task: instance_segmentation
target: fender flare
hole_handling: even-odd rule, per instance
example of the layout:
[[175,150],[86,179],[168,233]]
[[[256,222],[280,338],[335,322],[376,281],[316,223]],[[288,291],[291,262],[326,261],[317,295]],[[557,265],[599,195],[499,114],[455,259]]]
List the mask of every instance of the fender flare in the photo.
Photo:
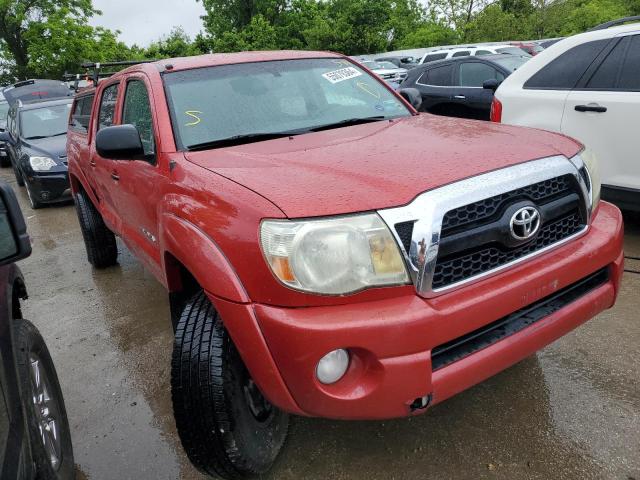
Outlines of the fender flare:
[[166,276],[166,285],[169,291],[175,290],[181,286],[171,264],[167,264],[167,253],[171,255],[189,271],[204,290],[220,298],[237,303],[250,303],[251,301],[236,271],[213,239],[203,231],[195,225],[182,218],[170,213],[164,213],[161,219],[161,234],[160,243],[163,247],[162,266]]
[[83,171],[78,168],[71,168],[69,171],[69,179],[71,191],[74,196],[79,192],[80,188],[88,195],[89,199],[93,204],[97,209],[99,204],[98,199],[95,194],[94,190],[90,186],[88,181],[85,176]]

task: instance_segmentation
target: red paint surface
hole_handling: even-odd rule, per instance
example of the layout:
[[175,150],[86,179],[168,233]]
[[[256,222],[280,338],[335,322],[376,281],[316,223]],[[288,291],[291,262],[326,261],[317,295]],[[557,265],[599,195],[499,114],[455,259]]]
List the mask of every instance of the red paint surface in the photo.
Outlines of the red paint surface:
[[[176,151],[160,71],[170,62],[175,70],[227,63],[325,56],[333,54],[306,52],[257,52],[170,60],[132,67],[98,85],[89,135],[68,132],[69,169],[73,191],[85,190],[111,229],[120,236],[141,261],[171,292],[180,288],[179,265],[187,269],[205,290],[218,310],[256,382],[276,405],[294,413],[345,418],[377,418],[408,415],[408,406],[416,397],[434,393],[437,402],[522,358],[612,304],[619,280],[622,231],[620,213],[612,206],[603,204],[587,236],[486,280],[431,301],[416,296],[413,286],[378,288],[344,296],[322,296],[296,292],[281,285],[270,272],[259,248],[259,224],[264,218],[305,217],[372,210],[405,204],[422,192],[469,176],[551,155],[573,156],[581,146],[566,137],[534,130],[424,115],[389,123],[376,123],[185,155]],[[544,328],[530,328],[433,377],[430,368],[430,348],[512,312],[611,263],[615,272],[609,285],[544,321]],[[123,95],[129,78],[141,79],[149,89],[158,156],[155,165],[139,161],[115,161],[101,158],[95,150],[95,114],[103,89],[116,82],[120,85],[116,123],[120,122]],[[354,361],[345,379],[333,386],[320,386],[314,379],[315,364],[328,350],[341,347],[352,348]]]

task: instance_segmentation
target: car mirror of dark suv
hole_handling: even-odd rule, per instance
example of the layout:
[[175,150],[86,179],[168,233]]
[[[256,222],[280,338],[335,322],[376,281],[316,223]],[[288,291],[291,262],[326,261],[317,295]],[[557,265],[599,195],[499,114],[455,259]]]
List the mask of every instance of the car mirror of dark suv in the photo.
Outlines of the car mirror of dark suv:
[[495,92],[499,86],[501,82],[494,78],[495,79],[488,79],[483,82],[483,88],[486,89],[491,90]]
[[398,93],[417,110],[419,110],[421,106],[422,102],[422,97],[418,89],[412,88],[403,88],[399,90],[398,89]]
[[5,183],[0,183],[0,265],[5,265],[22,259],[28,257],[31,253],[31,246],[29,238],[26,232],[26,225],[16,197],[14,191]]
[[98,131],[96,138],[96,150],[100,156],[107,159],[122,160],[132,160],[144,158],[144,150],[139,133],[135,126],[127,124],[115,126],[106,127]]

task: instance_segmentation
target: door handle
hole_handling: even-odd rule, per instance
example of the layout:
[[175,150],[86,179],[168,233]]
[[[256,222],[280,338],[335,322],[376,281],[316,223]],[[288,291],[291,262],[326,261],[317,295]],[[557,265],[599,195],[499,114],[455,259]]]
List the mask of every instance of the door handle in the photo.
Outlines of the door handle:
[[576,105],[575,107],[575,111],[582,112],[586,112],[605,113],[607,110],[607,108],[599,105]]
[[116,172],[112,172],[111,174],[111,178],[115,181],[119,181],[120,177],[119,176]]
[[457,99],[466,99],[466,96],[464,95],[455,95],[454,98]]

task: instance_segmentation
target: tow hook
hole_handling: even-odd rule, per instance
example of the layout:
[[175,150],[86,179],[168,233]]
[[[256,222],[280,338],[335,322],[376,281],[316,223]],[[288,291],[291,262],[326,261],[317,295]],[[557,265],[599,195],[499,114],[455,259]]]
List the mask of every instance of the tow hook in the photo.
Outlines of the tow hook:
[[416,398],[410,406],[410,408],[411,412],[415,412],[417,410],[423,410],[427,408],[431,403],[432,399],[432,394],[422,397]]

